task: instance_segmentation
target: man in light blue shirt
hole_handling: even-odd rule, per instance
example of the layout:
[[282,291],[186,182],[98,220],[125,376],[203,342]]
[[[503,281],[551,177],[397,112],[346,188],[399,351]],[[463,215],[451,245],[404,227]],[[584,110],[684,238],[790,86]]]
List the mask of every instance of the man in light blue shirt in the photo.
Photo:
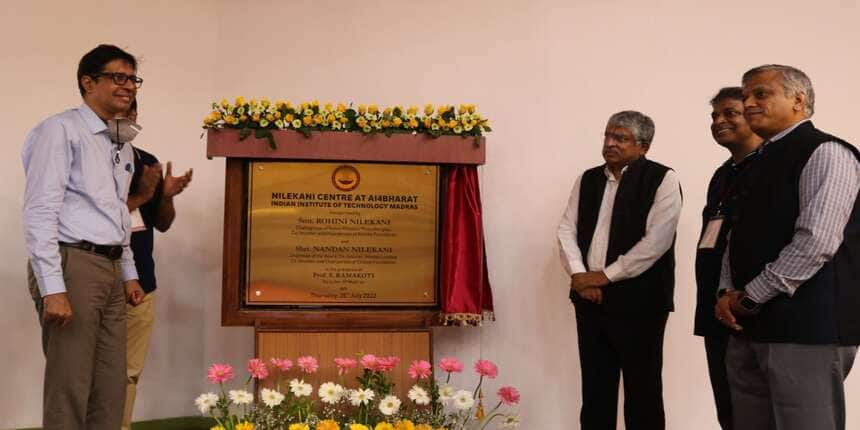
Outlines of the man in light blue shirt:
[[112,120],[128,111],[142,80],[135,75],[137,63],[135,57],[115,46],[101,45],[83,56],[76,75],[84,104],[51,117],[38,124],[27,136],[22,153],[26,182],[23,216],[25,238],[29,253],[28,276],[31,291],[40,319],[46,365],[44,387],[43,423],[44,429],[118,429],[121,424],[125,386],[125,301],[138,304],[143,296],[129,245],[130,219],[126,203],[133,167],[132,146],[113,143],[111,136]]

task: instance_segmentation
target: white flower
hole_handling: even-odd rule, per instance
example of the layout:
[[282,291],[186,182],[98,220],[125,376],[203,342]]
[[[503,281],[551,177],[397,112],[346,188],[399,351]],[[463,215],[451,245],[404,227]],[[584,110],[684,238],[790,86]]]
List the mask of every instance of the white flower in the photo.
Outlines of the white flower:
[[228,394],[229,399],[233,402],[238,405],[242,405],[249,404],[253,402],[253,395],[245,390],[230,390]]
[[419,386],[415,385],[409,390],[408,394],[408,398],[414,402],[419,405],[426,405],[430,403],[431,399],[426,390]]
[[310,396],[313,390],[311,385],[304,382],[303,380],[294,379],[290,381],[290,391],[297,397]]
[[195,399],[195,404],[198,408],[202,414],[208,413],[211,408],[215,407],[219,399],[219,397],[215,394],[210,392],[202,394]]
[[349,395],[349,400],[353,406],[366,405],[373,399],[375,395],[373,391],[369,389],[359,389],[355,390],[352,390]]
[[446,384],[439,388],[439,400],[444,403],[447,403],[452,400],[455,393],[455,391],[453,387],[447,384]]
[[264,387],[261,391],[260,396],[262,401],[265,405],[270,407],[274,407],[280,404],[285,398],[285,396],[276,390],[272,390]]
[[471,408],[474,404],[474,400],[471,393],[465,390],[459,390],[454,394],[453,399],[453,404],[456,409],[463,410],[467,410]]
[[321,385],[318,391],[318,394],[322,401],[322,402],[330,404],[335,404],[339,402],[344,392],[344,388],[337,384],[330,382],[326,382]]
[[516,428],[518,427],[520,422],[518,416],[516,415],[506,415],[503,419],[502,424],[504,428]]
[[401,402],[396,396],[392,395],[388,395],[381,400],[379,405],[379,409],[382,414],[389,416],[395,414],[399,409]]

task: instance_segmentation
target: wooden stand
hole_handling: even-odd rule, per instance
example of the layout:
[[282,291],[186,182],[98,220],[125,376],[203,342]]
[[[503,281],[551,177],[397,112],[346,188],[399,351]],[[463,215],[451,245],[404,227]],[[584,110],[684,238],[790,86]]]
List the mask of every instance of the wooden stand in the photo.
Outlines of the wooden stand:
[[[485,140],[452,136],[433,138],[425,135],[397,134],[388,137],[379,134],[365,135],[360,133],[314,132],[309,138],[292,131],[275,131],[274,135],[277,148],[272,149],[266,140],[251,137],[239,142],[239,130],[209,130],[207,141],[207,157],[226,157],[222,303],[222,326],[251,325],[255,327],[255,353],[260,358],[294,358],[303,355],[318,357],[323,365],[318,376],[322,380],[337,380],[331,360],[336,357],[353,357],[358,353],[399,356],[405,364],[417,359],[430,360],[432,356],[430,326],[434,324],[439,309],[422,307],[408,308],[351,307],[347,308],[291,309],[280,307],[247,306],[243,302],[247,212],[247,162],[261,159],[302,160],[341,160],[346,161],[439,164],[483,164],[485,159]],[[405,380],[406,366],[399,366],[394,382]]]

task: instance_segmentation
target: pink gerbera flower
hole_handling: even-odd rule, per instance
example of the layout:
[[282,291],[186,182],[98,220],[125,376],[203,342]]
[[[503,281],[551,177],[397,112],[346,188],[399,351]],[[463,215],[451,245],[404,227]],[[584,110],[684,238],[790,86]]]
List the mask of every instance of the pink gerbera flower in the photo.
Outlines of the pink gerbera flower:
[[269,374],[268,370],[264,361],[258,358],[253,358],[248,361],[247,367],[248,371],[253,378],[260,380],[265,379]]
[[338,369],[338,375],[343,375],[347,373],[353,369],[357,366],[357,360],[350,358],[335,358],[334,361]]
[[446,357],[441,359],[439,365],[442,370],[448,373],[456,373],[461,372],[464,368],[463,364],[455,358],[450,357]]
[[364,369],[371,370],[369,371],[374,371],[378,370],[378,359],[375,355],[371,354],[365,354],[360,358],[360,362]]
[[498,374],[498,369],[496,365],[491,361],[482,359],[477,361],[474,366],[474,369],[479,375],[488,377],[489,378],[495,378]]
[[378,357],[377,362],[377,366],[379,371],[383,372],[387,372],[392,370],[400,362],[400,358],[393,356],[388,356],[386,357]]
[[499,389],[497,393],[503,403],[507,405],[513,405],[518,403],[520,399],[520,395],[517,389],[513,387],[509,386],[504,386]]
[[414,360],[411,364],[408,370],[409,376],[414,379],[426,379],[430,377],[432,369],[432,365],[428,361],[424,360]]
[[233,368],[228,364],[222,364],[216,363],[212,364],[208,370],[207,377],[212,383],[217,383],[219,384],[228,381],[234,377]]
[[293,364],[291,360],[287,359],[271,358],[271,364],[283,372],[289,371]]
[[317,359],[311,356],[298,357],[297,361],[298,367],[304,372],[309,374],[313,374],[317,371],[319,367]]

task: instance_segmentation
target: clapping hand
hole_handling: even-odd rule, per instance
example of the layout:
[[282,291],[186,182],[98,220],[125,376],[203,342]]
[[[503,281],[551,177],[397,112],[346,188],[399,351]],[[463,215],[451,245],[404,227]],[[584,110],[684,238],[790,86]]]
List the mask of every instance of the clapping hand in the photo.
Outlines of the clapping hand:
[[191,181],[193,172],[191,168],[182,175],[177,177],[172,175],[172,162],[167,162],[162,191],[162,196],[166,198],[170,198],[182,192],[188,185]]

